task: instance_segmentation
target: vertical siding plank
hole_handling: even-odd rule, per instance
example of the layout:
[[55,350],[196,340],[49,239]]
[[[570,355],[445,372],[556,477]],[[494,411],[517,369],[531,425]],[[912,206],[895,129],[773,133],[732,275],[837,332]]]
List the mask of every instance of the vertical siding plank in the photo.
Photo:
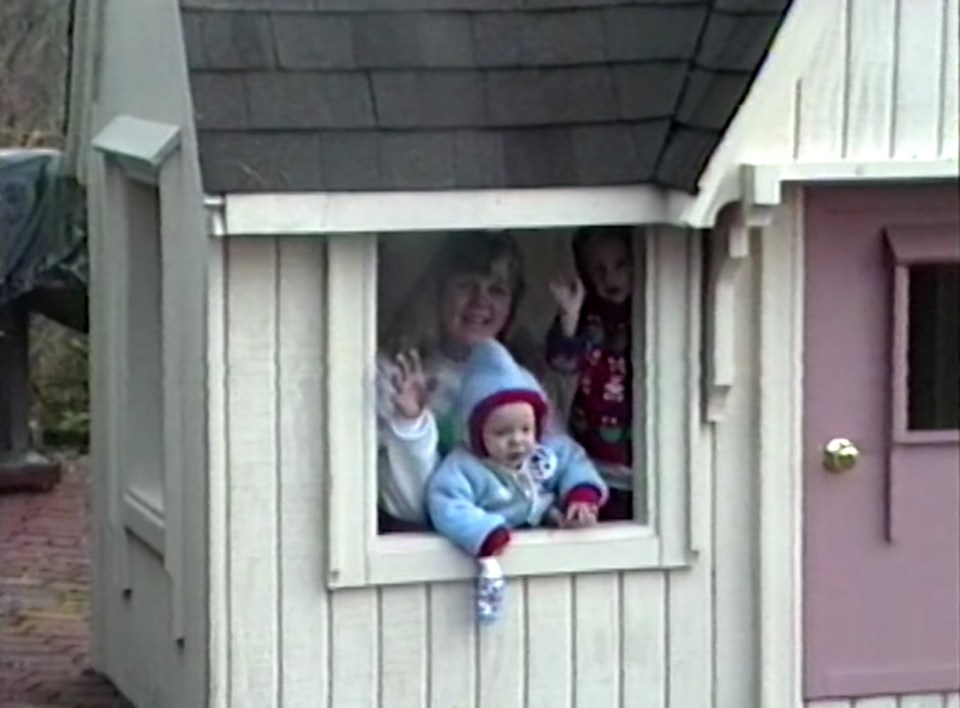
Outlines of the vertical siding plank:
[[622,708],[666,708],[666,677],[665,654],[666,619],[663,613],[665,585],[664,575],[660,573],[630,572],[622,575],[621,596],[622,695]]
[[[691,568],[667,575],[666,581],[668,706],[713,706],[713,671],[712,572],[713,556],[712,543],[701,543]],[[692,411],[685,410],[683,418],[684,435],[676,441],[682,447],[691,446],[687,454],[665,469],[712,469],[712,459],[698,416],[692,416]],[[713,493],[712,480],[700,476],[698,485],[688,485],[686,493],[695,501],[694,492],[704,501],[686,512],[687,517],[695,510],[696,519],[685,519],[684,524],[695,522],[699,529],[713,529],[713,511],[709,501]],[[678,354],[681,359],[690,354],[690,338],[695,336],[688,321],[685,345]],[[695,257],[699,252],[696,244],[687,244],[687,259],[700,263]],[[687,276],[696,283],[696,265],[689,263]],[[685,375],[680,386],[687,386],[691,383]]]
[[960,708],[960,693],[953,693],[947,695],[945,699],[945,708]]
[[960,87],[960,0],[946,0],[944,36],[946,44],[944,54],[943,81],[942,112],[940,129],[941,133],[940,155],[949,158],[956,158],[960,150]]
[[568,576],[547,576],[526,579],[527,655],[527,706],[549,706],[553,708],[569,708],[572,704],[573,665],[572,660],[572,602],[571,581]]
[[890,153],[895,25],[895,0],[850,0],[851,4],[847,121],[847,157],[866,159],[887,158]]
[[[756,618],[759,597],[755,583],[744,582],[744,578],[756,578],[758,569],[755,548],[757,529],[756,465],[754,453],[758,448],[756,418],[758,404],[755,386],[749,385],[746,371],[742,380],[730,391],[726,418],[714,429],[713,462],[713,551],[714,555],[713,608],[715,640],[714,667],[717,708],[738,708],[756,703],[757,668],[760,664],[756,633],[752,625]],[[758,328],[753,299],[758,274],[752,258],[745,266],[735,303],[736,340],[734,354],[736,362],[748,362],[757,350]],[[782,238],[783,234],[772,234],[771,238]],[[756,377],[755,369],[749,376]]]
[[230,704],[230,674],[228,645],[230,634],[227,596],[229,592],[226,548],[228,543],[227,523],[228,473],[227,449],[228,439],[226,404],[227,396],[225,350],[226,327],[225,314],[225,258],[226,242],[221,239],[209,239],[207,286],[207,394],[208,484],[209,522],[208,532],[209,546],[209,679],[211,708],[227,708]]
[[360,708],[378,705],[378,614],[377,591],[373,589],[343,589],[330,594],[330,619],[329,660],[331,667],[330,707],[335,708],[342,706],[356,706]]
[[422,708],[427,705],[428,657],[428,638],[427,589],[423,586],[388,586],[380,590],[380,705],[401,708]]
[[279,501],[280,609],[281,650],[277,658],[281,679],[280,692],[282,705],[327,705],[329,680],[325,656],[329,650],[325,643],[328,626],[328,600],[325,590],[323,556],[317,546],[324,532],[323,455],[324,406],[322,394],[323,308],[324,277],[323,244],[319,239],[302,240],[282,239],[280,243],[278,324],[279,450],[280,497]]
[[935,107],[940,106],[941,76],[943,66],[939,66],[942,54],[944,37],[941,26],[943,6],[941,0],[926,0],[907,2],[900,0],[896,25],[897,38],[896,83],[893,155],[904,159],[936,157],[938,148],[939,117]]
[[595,706],[614,706],[620,703],[620,609],[618,576],[614,574],[587,574],[574,577],[574,705],[578,708],[591,708]]
[[712,650],[713,644],[711,615],[710,560],[708,551],[703,551],[691,569],[667,575],[668,665],[669,686],[668,703],[669,707],[708,706],[713,702]]
[[[434,584],[429,587],[429,602],[430,628],[429,632],[430,670],[429,705],[433,708],[469,708],[475,704],[476,688],[475,669],[476,665],[477,627],[474,612],[472,584],[466,582]],[[508,601],[513,601],[519,584],[515,579],[508,586]]]
[[266,708],[277,705],[278,681],[276,657],[278,653],[277,598],[276,440],[275,436],[277,419],[275,373],[277,259],[275,239],[238,239],[229,241],[228,323],[227,356],[230,478],[228,526],[231,686],[232,707]]
[[831,57],[831,61],[813,61],[801,80],[799,89],[796,157],[806,160],[827,160],[838,159],[844,154],[846,83],[846,67],[848,59],[847,24],[848,20],[847,3],[853,0],[840,0],[829,4],[831,16],[826,22],[824,30],[817,42],[815,56]]
[[942,694],[917,694],[915,695],[903,696],[900,700],[899,708],[943,708],[944,703]]
[[751,137],[750,144],[750,151],[764,156],[765,160],[789,161],[796,151],[797,123],[798,110],[796,105],[797,93],[795,81],[789,81],[770,87],[770,93],[766,105],[770,107],[769,114],[774,117],[762,123],[762,129],[757,129]]
[[478,683],[478,707],[495,706],[499,708],[520,707],[524,705],[525,667],[525,606],[526,592],[524,578],[509,579],[509,596],[504,615],[496,625],[479,630]]
[[890,696],[877,697],[857,700],[853,702],[853,708],[897,708],[897,701],[896,697]]

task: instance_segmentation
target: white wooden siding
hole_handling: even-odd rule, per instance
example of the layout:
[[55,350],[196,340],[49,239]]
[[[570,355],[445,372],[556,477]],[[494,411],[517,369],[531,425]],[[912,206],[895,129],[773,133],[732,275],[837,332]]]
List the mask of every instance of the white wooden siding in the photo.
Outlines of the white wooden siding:
[[[793,130],[773,129],[776,136],[795,136],[793,140],[785,137],[772,146],[768,136],[751,140],[751,151],[769,158],[826,161],[846,159],[863,160],[957,158],[958,111],[958,79],[957,75],[960,9],[956,0],[838,0],[824,4],[831,15],[826,21],[811,63],[793,91],[798,100],[783,103],[791,107],[786,122]],[[769,117],[772,106],[764,111]]]
[[[686,708],[717,705],[741,708],[754,702],[756,678],[756,593],[755,514],[752,490],[756,398],[749,368],[740,367],[727,423],[717,428],[703,481],[712,503],[705,505],[707,539],[692,569],[548,576],[509,581],[507,617],[496,626],[478,630],[472,616],[472,584],[459,582],[326,591],[323,573],[325,514],[325,414],[323,391],[325,248],[324,239],[261,238],[220,241],[213,248],[214,268],[209,279],[211,491],[215,491],[211,513],[211,539],[224,547],[211,558],[212,705],[232,708],[297,706],[403,706],[435,708],[497,706],[629,706],[639,708]],[[738,295],[738,318],[745,363],[755,340],[749,284]]]
[[866,698],[846,700],[832,700],[808,702],[806,708],[960,708],[960,693],[950,693],[944,694],[934,693],[932,694],[917,694],[894,696],[881,696]]

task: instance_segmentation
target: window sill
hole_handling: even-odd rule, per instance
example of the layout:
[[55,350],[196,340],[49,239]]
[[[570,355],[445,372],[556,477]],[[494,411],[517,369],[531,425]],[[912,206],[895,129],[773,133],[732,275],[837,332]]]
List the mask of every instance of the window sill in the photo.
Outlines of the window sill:
[[905,430],[897,431],[894,436],[894,443],[900,445],[954,445],[960,442],[960,430],[953,430],[946,429],[942,430]]
[[[662,556],[660,539],[650,527],[629,523],[611,523],[596,528],[572,530],[538,529],[515,533],[507,550],[501,560],[507,576],[518,576],[613,571],[678,567],[686,564],[664,563]],[[462,580],[476,577],[475,563],[447,540],[434,534],[396,534],[377,537],[371,544],[366,573],[367,585],[381,585]],[[348,587],[356,585],[330,577],[330,587]]]
[[155,494],[142,490],[129,488],[124,491],[121,500],[121,514],[124,527],[161,557],[165,554],[166,535],[165,530],[165,517],[161,501]]

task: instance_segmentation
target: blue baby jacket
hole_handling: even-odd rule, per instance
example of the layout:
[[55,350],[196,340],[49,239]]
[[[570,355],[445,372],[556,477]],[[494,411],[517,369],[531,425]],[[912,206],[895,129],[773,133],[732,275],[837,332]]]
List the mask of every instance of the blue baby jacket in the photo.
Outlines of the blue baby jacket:
[[[471,451],[468,443],[463,443],[446,457],[428,481],[426,496],[427,507],[435,529],[469,554],[476,555],[488,535],[498,527],[539,526],[549,508],[563,501],[572,490],[579,486],[592,486],[605,498],[608,491],[597,470],[580,445],[565,435],[553,434],[543,438],[538,447],[519,471],[502,470],[489,464]],[[464,431],[474,408],[492,395],[508,390],[532,391],[545,398],[545,394],[534,376],[515,362],[500,342],[492,341],[476,345],[467,362],[459,405]]]

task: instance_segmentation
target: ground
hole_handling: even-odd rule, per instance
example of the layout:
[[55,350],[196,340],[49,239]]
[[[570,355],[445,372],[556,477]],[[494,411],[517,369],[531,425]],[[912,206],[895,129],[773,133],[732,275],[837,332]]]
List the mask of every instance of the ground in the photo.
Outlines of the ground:
[[90,640],[89,629],[91,564],[89,542],[87,469],[82,459],[66,459],[62,481],[50,493],[0,494],[0,708],[43,707],[98,708],[117,708],[128,705],[106,681],[90,668]]

